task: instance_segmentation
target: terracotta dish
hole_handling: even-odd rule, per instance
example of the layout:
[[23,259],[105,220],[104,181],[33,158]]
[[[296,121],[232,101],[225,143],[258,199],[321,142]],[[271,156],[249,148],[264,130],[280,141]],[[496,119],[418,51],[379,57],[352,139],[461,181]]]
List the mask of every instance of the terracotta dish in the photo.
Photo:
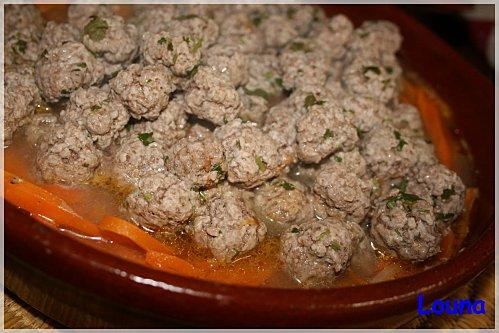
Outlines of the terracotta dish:
[[[452,122],[446,124],[457,138],[466,142],[473,160],[474,178],[480,194],[472,210],[468,234],[462,245],[462,250],[447,262],[414,275],[390,281],[360,286],[308,290],[247,287],[221,284],[183,277],[145,267],[101,251],[73,237],[46,227],[33,219],[29,214],[5,201],[5,286],[25,301],[62,324],[71,327],[168,327],[176,326],[245,327],[392,327],[397,326],[417,316],[417,295],[422,292],[426,301],[443,298],[481,273],[494,258],[494,88],[489,80],[475,70],[444,42],[394,6],[324,6],[328,14],[340,12],[346,14],[356,25],[365,20],[383,19],[392,21],[398,25],[404,38],[400,60],[406,70],[412,72],[444,101],[452,112]],[[46,17],[57,17],[56,13],[64,8],[48,5],[44,10]]]

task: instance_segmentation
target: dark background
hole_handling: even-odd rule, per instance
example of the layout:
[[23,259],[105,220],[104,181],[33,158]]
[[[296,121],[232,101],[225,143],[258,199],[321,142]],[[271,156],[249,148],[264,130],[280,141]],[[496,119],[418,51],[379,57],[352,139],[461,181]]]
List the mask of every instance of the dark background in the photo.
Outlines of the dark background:
[[[398,5],[401,9],[424,25],[442,38],[456,50],[469,62],[476,68],[490,79],[494,81],[494,63],[493,58],[488,60],[486,55],[487,39],[490,33],[494,28],[494,5]],[[480,17],[476,18],[470,13],[481,11]]]

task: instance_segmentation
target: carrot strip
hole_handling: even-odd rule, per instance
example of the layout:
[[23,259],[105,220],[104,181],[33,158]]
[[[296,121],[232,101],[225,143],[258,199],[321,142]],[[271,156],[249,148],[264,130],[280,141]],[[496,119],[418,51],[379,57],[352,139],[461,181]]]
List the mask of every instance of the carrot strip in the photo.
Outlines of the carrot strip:
[[161,252],[153,251],[147,251],[145,257],[145,262],[151,266],[158,269],[172,273],[185,276],[195,277],[199,277],[201,272],[197,269],[189,262],[178,257]]
[[85,235],[96,237],[100,236],[100,230],[96,225],[82,218],[73,212],[66,202],[49,192],[11,173],[4,171],[4,199],[13,204],[31,213],[40,222],[53,227],[65,227]]
[[172,249],[167,246],[163,244],[147,233],[131,223],[120,218],[113,216],[105,216],[99,224],[99,226],[102,230],[109,231],[127,238],[131,240],[141,248],[147,251],[151,251],[160,252],[164,254],[171,254],[173,253]]

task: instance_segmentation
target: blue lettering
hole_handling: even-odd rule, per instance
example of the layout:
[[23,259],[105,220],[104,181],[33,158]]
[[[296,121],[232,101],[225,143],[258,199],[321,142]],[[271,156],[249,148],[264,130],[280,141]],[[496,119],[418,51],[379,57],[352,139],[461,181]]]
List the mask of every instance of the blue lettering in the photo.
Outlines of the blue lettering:
[[431,310],[424,309],[423,294],[418,294],[418,314],[421,315],[427,315],[431,313]]
[[[472,313],[471,308],[471,304],[470,300],[464,299],[466,300],[460,300],[460,309],[459,314],[467,313],[470,314]],[[465,310],[467,311],[464,311]]]
[[434,301],[432,305],[432,309],[433,313],[437,315],[441,315],[443,314],[445,309],[445,305],[443,301],[438,299]]
[[454,314],[458,314],[459,310],[459,304],[458,300],[454,300],[452,306],[449,300],[447,300],[445,301],[446,305],[446,313],[454,315]]
[[478,314],[484,314],[486,313],[485,308],[485,301],[483,300],[478,300],[473,303],[473,313]]

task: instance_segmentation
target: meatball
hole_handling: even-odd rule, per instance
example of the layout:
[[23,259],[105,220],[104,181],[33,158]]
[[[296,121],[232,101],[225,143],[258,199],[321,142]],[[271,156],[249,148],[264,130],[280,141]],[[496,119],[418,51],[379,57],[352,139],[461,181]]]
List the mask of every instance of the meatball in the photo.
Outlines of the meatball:
[[365,217],[370,207],[370,197],[371,187],[369,183],[361,178],[351,170],[341,163],[327,165],[321,169],[316,178],[313,189],[315,193],[319,195],[325,202],[329,208],[327,214],[337,217],[342,220],[348,220],[354,222],[361,222]]
[[[284,13],[300,36],[304,36],[308,34],[311,30],[316,19],[316,6],[308,5],[286,5],[285,12]],[[283,6],[277,6],[280,7],[285,7]]]
[[220,36],[218,42],[227,45],[232,45],[236,46],[244,53],[261,53],[265,47],[264,37],[262,30],[258,29],[259,22],[262,20],[257,17],[251,17],[251,15],[243,11],[229,13],[221,23],[220,26]]
[[289,90],[301,87],[307,84],[312,84],[323,85],[326,81],[329,64],[328,60],[325,54],[313,41],[306,39],[299,38],[290,42],[283,50],[279,57],[280,65],[283,71],[283,76],[282,81],[284,88]]
[[314,280],[319,280],[325,278],[333,278],[343,272],[348,266],[354,251],[359,241],[357,235],[353,233],[346,223],[341,223],[334,221],[327,220],[323,221],[312,221],[298,225],[291,225],[281,239],[281,260],[284,264],[285,268],[290,275],[300,283],[308,283]]
[[171,4],[161,4],[159,5],[147,5],[143,6],[140,10],[136,7],[134,15],[130,18],[129,22],[135,25],[138,30],[140,36],[147,32],[154,34],[158,33],[167,29],[168,28],[168,24],[173,18],[178,16],[178,12],[177,5]]
[[401,103],[397,105],[394,109],[391,114],[394,126],[401,130],[403,130],[408,133],[412,133],[412,135],[417,136],[424,136],[424,130],[423,123],[420,116],[419,110],[414,106],[410,104]]
[[27,123],[24,128],[24,134],[28,143],[31,147],[36,147],[40,145],[43,141],[41,140],[46,140],[46,136],[51,134],[58,126],[58,120],[57,116],[51,113],[40,113],[38,114],[34,114],[29,118]]
[[243,106],[240,110],[239,117],[240,118],[246,121],[251,121],[261,125],[263,122],[269,106],[268,97],[266,93],[260,90],[254,90],[252,91],[244,87],[240,87],[237,91],[240,97]]
[[186,111],[187,107],[182,95],[176,95],[169,103],[165,110],[162,111],[158,118],[152,121],[143,121],[133,125],[133,133],[152,133],[152,137],[156,142],[160,142],[163,147],[166,148],[170,147],[182,138],[186,136],[187,124],[187,116]]
[[5,35],[8,35],[14,30],[22,29],[28,27],[33,27],[35,30],[40,31],[43,29],[45,23],[43,18],[40,12],[34,5],[30,4],[23,5],[15,4],[11,4],[9,5],[5,5],[4,23]]
[[331,17],[327,25],[322,26],[317,35],[316,40],[317,43],[324,46],[328,57],[332,59],[339,59],[344,56],[346,49],[346,45],[352,36],[353,28],[353,24],[346,16],[339,14]]
[[189,35],[181,36],[165,31],[154,34],[148,33],[144,34],[143,56],[146,64],[162,64],[170,68],[175,75],[182,76],[189,76],[199,64],[201,59],[201,54],[203,42],[202,38]]
[[89,180],[100,163],[103,154],[95,147],[89,133],[84,129],[73,123],[68,123],[63,125],[58,126],[50,134],[45,137],[46,141],[39,145],[35,163],[37,170],[44,181],[66,184],[80,183]]
[[264,238],[266,233],[266,226],[257,220],[246,206],[242,198],[240,190],[226,186],[210,190],[205,204],[199,210],[192,223],[191,232],[195,241],[209,248],[214,256],[218,259],[224,261],[229,262],[237,255],[255,248]]
[[85,26],[95,17],[110,17],[114,15],[114,13],[111,6],[103,4],[73,4],[68,7],[67,16],[68,14],[68,22],[72,25],[76,27],[81,31],[83,31]]
[[131,116],[137,119],[144,118],[150,120],[156,119],[163,110],[168,106],[170,95],[176,88],[175,83],[170,71],[165,67],[161,65],[153,65],[143,66],[139,64],[132,64],[127,68],[119,72],[117,76],[110,81],[111,88],[117,97],[129,110]]
[[345,68],[342,74],[342,83],[350,93],[377,100],[383,103],[387,103],[394,99],[397,94],[398,82],[401,72],[400,68],[395,59],[386,58],[382,60],[378,58],[356,57]]
[[306,100],[305,102],[308,109],[308,113],[301,117],[297,124],[297,128],[298,158],[302,161],[308,163],[317,163],[326,157],[333,153],[341,150],[346,151],[353,149],[358,139],[356,130],[349,122],[339,106],[334,104],[330,104],[322,100],[318,101],[315,98]]
[[177,177],[169,173],[158,172],[142,177],[139,181],[136,188],[125,200],[125,208],[131,216],[133,221],[141,225],[147,226],[164,227],[175,229],[181,224],[187,221],[192,215],[194,211],[194,192],[189,189],[188,185]]
[[249,122],[243,123],[239,118],[229,123],[216,129],[214,134],[222,143],[228,166],[228,182],[238,184],[246,188],[253,188],[261,184],[266,180],[274,177],[279,174],[285,165],[282,157],[278,150],[277,143],[256,126],[257,124]]
[[462,181],[456,173],[441,164],[436,164],[434,165],[427,165],[417,171],[416,178],[418,182],[426,187],[433,199],[435,217],[439,220],[445,222],[453,222],[462,213],[464,205],[465,187]]
[[202,48],[207,48],[215,43],[219,35],[219,25],[209,18],[203,18],[196,15],[181,15],[174,18],[169,24],[167,30],[173,32],[177,36],[190,36],[196,40],[202,40]]
[[276,96],[281,94],[283,88],[282,85],[282,71],[279,64],[279,59],[275,54],[266,53],[264,54],[251,54],[249,57],[249,80],[245,87],[248,91],[256,91],[263,90],[267,96]]
[[86,88],[100,83],[104,75],[104,66],[102,62],[94,57],[85,47],[84,45],[78,42],[69,42],[50,50],[37,61],[36,66],[36,82],[44,98],[50,102],[56,102],[64,97],[68,97],[71,92],[81,87]]
[[360,52],[364,51],[395,54],[399,50],[402,42],[402,37],[397,26],[389,21],[365,21],[360,27],[356,29],[349,44],[349,48],[354,52]]
[[118,137],[119,131],[123,129],[129,120],[129,115],[125,107],[118,101],[110,97],[110,92],[108,87],[104,88],[91,87],[87,89],[81,88],[71,94],[67,108],[61,112],[60,117],[63,122],[72,122],[76,123],[84,128],[89,132],[92,139],[100,149],[104,149],[108,147],[114,139]]
[[174,145],[170,149],[166,163],[167,170],[172,173],[183,179],[193,187],[203,189],[214,187],[218,183],[225,178],[227,168],[221,144],[213,135],[209,135],[199,138],[191,137],[183,138]]
[[431,204],[431,197],[427,194],[420,196],[412,193],[412,189],[394,188],[386,195],[385,200],[380,200],[374,208],[373,216],[371,222],[371,233],[377,246],[393,251],[402,259],[414,261],[422,261],[438,253],[440,249],[441,233],[433,212],[433,208]]
[[398,130],[388,123],[384,123],[377,126],[364,136],[361,148],[361,153],[364,157],[370,169],[380,179],[398,178],[406,176],[412,169],[426,165],[431,165],[436,163],[436,159],[434,155],[433,146],[425,142],[424,139],[411,137],[404,132]]
[[67,42],[76,42],[80,40],[80,31],[75,27],[68,23],[57,23],[53,21],[49,21],[45,27],[42,34],[40,45],[40,50],[49,50],[56,47],[60,46]]
[[293,24],[291,20],[284,16],[278,15],[272,15],[261,23],[260,28],[264,34],[264,38],[266,46],[270,48],[280,48],[298,36],[298,32]]
[[351,122],[355,127],[361,136],[376,126],[380,124],[385,120],[390,119],[391,111],[382,103],[375,100],[356,95],[347,94],[341,101],[340,104],[344,113],[349,117]]
[[297,150],[296,137],[297,133],[296,128],[296,124],[299,118],[298,114],[294,113],[292,107],[290,107],[286,100],[272,107],[267,114],[263,128],[263,132],[276,142],[279,152],[283,155],[285,160],[290,162],[295,162],[297,158]]
[[205,64],[218,70],[226,80],[236,87],[246,84],[249,77],[249,56],[243,53],[235,46],[220,44],[216,44],[208,49],[204,58]]
[[5,35],[5,43],[4,47],[5,55],[5,63],[8,65],[22,64],[31,65],[37,60],[41,52],[40,45],[40,31],[36,30],[32,25],[24,28],[14,30],[7,35]]
[[367,175],[368,170],[366,161],[360,153],[358,148],[356,148],[347,152],[338,152],[333,155],[323,164],[320,166],[328,167],[336,164],[341,166],[354,173],[358,176],[362,178]]
[[230,121],[236,118],[242,108],[242,104],[239,95],[232,85],[227,81],[224,78],[218,71],[207,66],[200,66],[191,83],[185,95],[185,100],[189,108],[189,112],[202,119],[207,120],[217,125],[221,125]]
[[30,66],[13,66],[9,67],[5,67],[4,84],[4,118],[3,139],[4,145],[10,145],[12,136],[16,129],[26,123],[29,116],[34,113],[37,104],[40,100],[40,94],[34,79],[34,69]]
[[267,226],[269,234],[278,235],[282,233],[290,224],[300,224],[306,221],[314,218],[314,213],[311,195],[303,185],[283,177],[281,177],[263,185],[255,191],[254,204],[254,210],[259,220],[264,221]]
[[136,27],[131,24],[126,24],[123,18],[114,14],[113,16],[104,17],[94,16],[85,26],[83,30],[83,43],[92,53],[97,54],[110,64],[114,64],[129,63],[133,61],[137,54],[138,50],[138,33]]
[[163,152],[163,148],[160,143],[154,141],[151,131],[137,134],[130,132],[126,137],[121,140],[119,147],[113,152],[112,165],[112,173],[120,182],[137,185],[140,179],[147,176],[165,171],[165,155]]

